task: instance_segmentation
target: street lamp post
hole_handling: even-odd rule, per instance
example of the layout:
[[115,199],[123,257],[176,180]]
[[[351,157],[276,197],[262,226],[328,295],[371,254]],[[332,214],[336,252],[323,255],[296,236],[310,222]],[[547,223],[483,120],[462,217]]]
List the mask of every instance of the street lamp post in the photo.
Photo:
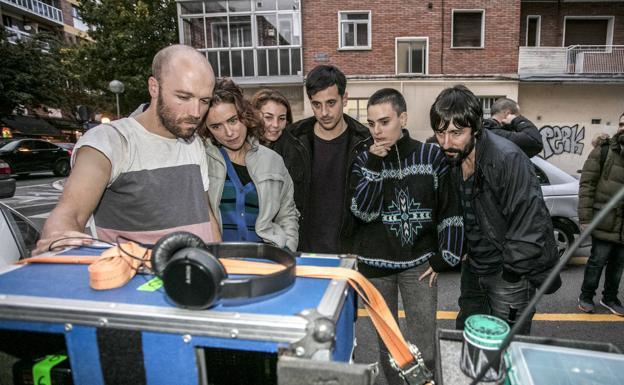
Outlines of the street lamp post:
[[118,120],[120,118],[119,93],[123,93],[125,88],[123,83],[121,81],[117,80],[112,80],[109,84],[109,90],[114,93],[115,93],[116,97],[117,117]]

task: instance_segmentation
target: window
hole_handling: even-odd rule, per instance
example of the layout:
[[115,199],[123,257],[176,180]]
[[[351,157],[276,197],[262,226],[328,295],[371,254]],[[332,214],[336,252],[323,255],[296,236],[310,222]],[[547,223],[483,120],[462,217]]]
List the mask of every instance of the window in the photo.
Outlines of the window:
[[301,37],[299,31],[299,19],[298,15],[292,14],[282,14],[268,13],[256,16],[257,36],[259,46],[293,45],[299,45]]
[[613,38],[613,17],[565,17],[563,46],[567,47],[573,45],[611,45]]
[[541,169],[536,165],[534,165],[535,169],[535,172],[540,185],[549,185],[550,183],[548,178],[544,171]]
[[81,19],[79,20],[83,19],[81,18],[79,9],[75,6],[72,6],[72,17],[76,19]]
[[428,38],[424,37],[421,38],[418,37],[414,38],[396,38],[396,74],[426,74],[428,71],[427,65],[428,49]]
[[541,16],[527,16],[526,44],[524,45],[531,47],[539,47],[540,45],[541,20]]
[[[218,77],[244,77],[249,78],[267,76],[301,76],[302,63],[301,56],[301,39],[300,0],[212,0],[210,1],[184,1],[179,3],[179,21],[182,31],[181,43],[194,47],[206,55]],[[283,80],[289,82],[296,81],[295,77]]]
[[9,27],[9,28],[13,27],[13,18],[10,18],[12,17],[6,15],[2,15],[2,18],[3,24],[5,27]]
[[181,14],[187,15],[190,14],[199,14],[203,13],[203,6],[202,2],[198,1],[196,2],[181,2],[179,3],[181,8]]
[[344,113],[357,120],[367,126],[367,108],[368,98],[348,98],[347,104],[343,109],[343,113]]
[[485,23],[484,10],[452,10],[452,48],[484,48],[484,31]]
[[491,107],[494,102],[500,98],[505,97],[503,96],[478,96],[479,101],[482,103],[483,115],[483,119],[487,119],[491,117]]
[[371,11],[346,11],[344,12],[339,12],[339,49],[371,49]]

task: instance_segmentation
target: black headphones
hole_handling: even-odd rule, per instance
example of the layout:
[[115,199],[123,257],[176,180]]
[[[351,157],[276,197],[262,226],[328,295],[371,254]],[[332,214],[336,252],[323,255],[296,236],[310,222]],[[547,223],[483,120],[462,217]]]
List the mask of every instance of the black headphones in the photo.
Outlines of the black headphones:
[[[296,258],[292,252],[271,245],[259,243],[222,243],[206,244],[196,235],[186,232],[175,232],[161,238],[154,246],[151,257],[151,263],[154,274],[162,279],[166,293],[173,303],[181,307],[192,309],[203,309],[213,306],[223,299],[244,300],[271,294],[289,288],[295,281]],[[269,260],[283,265],[285,269],[268,275],[235,279],[230,279],[218,258],[255,258]]]

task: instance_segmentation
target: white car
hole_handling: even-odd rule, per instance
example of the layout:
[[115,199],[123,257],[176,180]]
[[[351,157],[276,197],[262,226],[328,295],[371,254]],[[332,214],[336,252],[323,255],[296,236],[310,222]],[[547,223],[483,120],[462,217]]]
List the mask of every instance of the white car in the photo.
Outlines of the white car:
[[[544,159],[536,156],[530,159],[535,166],[535,170],[541,185],[543,196],[550,213],[552,219],[557,247],[561,257],[571,245],[580,233],[579,220],[578,221],[579,182],[578,180]],[[592,238],[588,237],[574,254],[580,256],[588,256]]]

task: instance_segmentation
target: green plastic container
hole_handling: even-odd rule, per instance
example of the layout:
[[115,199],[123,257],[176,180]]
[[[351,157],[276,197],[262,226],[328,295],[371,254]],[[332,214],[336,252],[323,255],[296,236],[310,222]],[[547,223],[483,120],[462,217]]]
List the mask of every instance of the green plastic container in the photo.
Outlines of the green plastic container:
[[[488,315],[472,315],[466,319],[463,334],[464,340],[462,348],[460,367],[463,373],[474,379],[489,362],[497,360],[496,352],[511,329],[506,322],[499,318]],[[501,356],[496,364],[491,367],[487,372],[482,381],[487,382],[498,381],[502,379],[505,373],[504,366],[504,362]]]

